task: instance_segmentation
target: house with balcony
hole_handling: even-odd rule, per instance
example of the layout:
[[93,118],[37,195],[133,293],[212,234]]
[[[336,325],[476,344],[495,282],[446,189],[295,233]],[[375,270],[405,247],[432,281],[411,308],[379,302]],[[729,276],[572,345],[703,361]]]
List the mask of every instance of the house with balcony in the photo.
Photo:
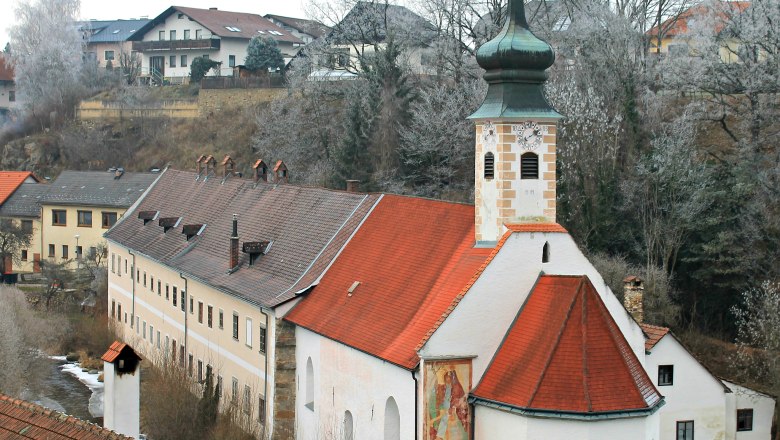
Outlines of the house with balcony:
[[85,54],[87,59],[96,62],[98,66],[104,68],[110,62],[113,67],[119,67],[123,56],[138,56],[132,52],[132,44],[129,39],[132,35],[148,23],[149,19],[133,19],[123,20],[90,20],[79,23],[81,29],[85,36],[86,42]]
[[185,82],[190,73],[190,64],[196,57],[204,57],[222,63],[218,71],[210,70],[209,75],[233,76],[234,68],[244,63],[250,40],[255,37],[269,37],[275,40],[286,61],[290,60],[304,44],[304,41],[260,15],[241,12],[220,11],[216,8],[202,9],[172,6],[153,19],[130,37],[133,50],[141,54],[145,77],[153,81],[161,82],[166,79],[172,82]]

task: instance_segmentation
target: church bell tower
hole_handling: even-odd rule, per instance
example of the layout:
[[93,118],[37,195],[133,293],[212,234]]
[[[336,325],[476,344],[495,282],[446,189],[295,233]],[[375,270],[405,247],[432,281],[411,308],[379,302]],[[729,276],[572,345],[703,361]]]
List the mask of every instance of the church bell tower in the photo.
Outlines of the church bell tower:
[[480,108],[469,117],[476,122],[475,208],[476,244],[490,245],[496,242],[505,231],[505,224],[556,221],[556,123],[562,116],[552,108],[544,96],[543,85],[547,78],[546,69],[553,65],[555,55],[550,45],[537,37],[530,31],[525,15],[523,0],[509,0],[507,21],[499,34],[477,50],[477,62],[486,71],[483,77],[488,83],[488,91]]

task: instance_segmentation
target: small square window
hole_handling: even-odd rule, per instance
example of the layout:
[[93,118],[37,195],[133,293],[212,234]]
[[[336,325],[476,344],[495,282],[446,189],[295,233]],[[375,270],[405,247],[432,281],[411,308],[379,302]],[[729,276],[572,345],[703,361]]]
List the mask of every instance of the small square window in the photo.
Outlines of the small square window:
[[202,38],[202,30],[198,29],[196,30],[195,31],[195,39],[199,40],[200,39]]
[[235,55],[229,55],[229,67],[235,67],[236,63],[236,59]]
[[52,210],[52,225],[57,226],[66,226],[66,211],[64,210]]
[[753,408],[749,409],[737,409],[737,431],[753,431]]
[[187,55],[181,55],[180,62],[180,67],[187,67],[188,64]]
[[28,251],[26,250],[22,250],[21,253],[21,261],[27,261],[28,259]]
[[31,234],[33,231],[33,224],[32,220],[22,220],[21,223],[21,228],[23,233],[27,234]]
[[171,55],[170,57],[169,55],[169,67],[176,67],[176,64],[177,58],[175,55]]
[[694,440],[694,421],[677,421],[677,431],[676,440]]
[[92,227],[92,211],[81,211],[80,209],[77,213],[77,225],[80,227]]
[[172,41],[176,40],[176,30],[170,30],[170,40]]
[[113,57],[115,56],[113,50],[106,50],[104,53],[104,57],[105,61],[112,61],[116,58]]
[[116,223],[117,219],[117,213],[115,212],[102,212],[102,228],[107,229],[111,227]]
[[69,248],[68,250],[68,245],[62,245],[62,258],[64,259],[68,259],[68,254]]
[[190,31],[189,29],[185,29],[183,32],[183,39],[185,40],[189,40],[190,38]]
[[52,258],[55,257],[55,245],[53,244],[49,244],[48,247],[48,256]]
[[164,41],[165,39],[165,32],[164,30],[160,30],[158,33],[158,37],[159,41]]
[[659,365],[658,370],[658,386],[669,386],[673,385],[674,373],[674,365]]

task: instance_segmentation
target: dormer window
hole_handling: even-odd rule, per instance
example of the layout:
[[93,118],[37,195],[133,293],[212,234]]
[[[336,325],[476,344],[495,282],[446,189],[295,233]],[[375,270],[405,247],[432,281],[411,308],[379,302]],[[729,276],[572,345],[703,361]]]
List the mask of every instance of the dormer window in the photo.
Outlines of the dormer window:
[[171,229],[177,227],[181,219],[180,217],[168,217],[166,218],[160,218],[159,221],[159,226],[163,227],[163,231],[164,233]]
[[494,154],[491,152],[487,152],[484,157],[484,179],[490,180],[494,178],[494,172],[495,168],[494,161]]
[[256,242],[243,242],[243,252],[249,254],[249,265],[252,266],[260,256],[265,255],[270,249],[271,241],[260,241]]
[[186,240],[188,241],[192,238],[196,236],[200,235],[205,227],[205,225],[201,224],[191,224],[189,225],[184,225],[182,229],[182,233],[186,236]]
[[521,157],[521,179],[539,179],[539,162],[538,155],[534,153],[530,152],[525,152]]
[[138,218],[143,220],[144,225],[156,219],[159,213],[158,211],[140,211],[138,214]]

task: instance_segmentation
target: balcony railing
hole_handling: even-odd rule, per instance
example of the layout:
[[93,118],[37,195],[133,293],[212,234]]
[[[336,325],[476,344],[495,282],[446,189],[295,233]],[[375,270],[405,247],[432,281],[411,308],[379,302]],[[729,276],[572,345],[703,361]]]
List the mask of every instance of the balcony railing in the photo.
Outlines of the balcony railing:
[[221,39],[201,39],[199,40],[173,40],[151,41],[134,41],[132,45],[132,50],[140,52],[156,51],[201,50],[220,50]]

